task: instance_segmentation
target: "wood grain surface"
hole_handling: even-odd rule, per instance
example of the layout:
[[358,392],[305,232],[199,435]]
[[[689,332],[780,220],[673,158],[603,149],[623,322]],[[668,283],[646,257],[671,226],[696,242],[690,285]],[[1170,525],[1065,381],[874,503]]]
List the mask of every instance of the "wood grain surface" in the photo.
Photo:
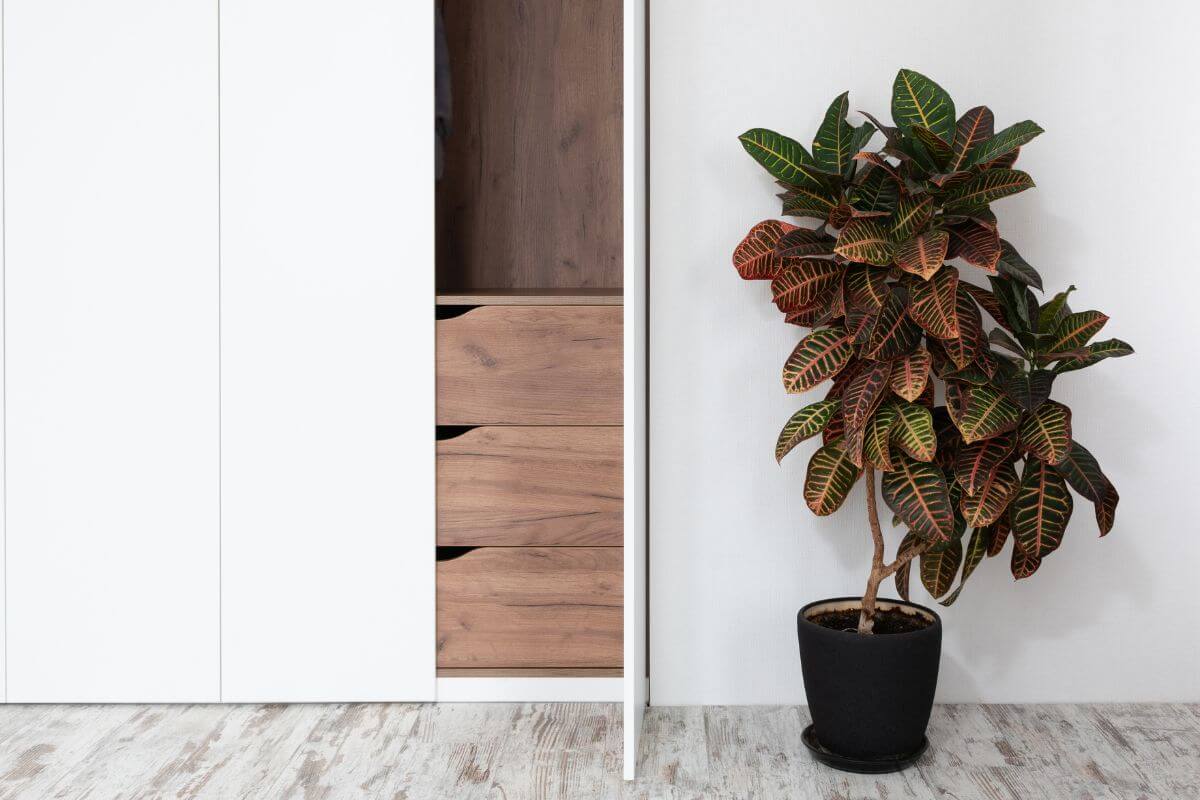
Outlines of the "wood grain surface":
[[459,436],[437,443],[437,542],[442,546],[519,545],[560,546],[622,546],[622,427],[476,427]]
[[622,548],[559,547],[555,548],[487,547],[437,564],[437,664],[439,668],[614,668],[622,665]]
[[549,305],[623,305],[623,291],[618,288],[542,289],[490,289],[464,290],[456,292],[439,292],[434,301],[438,306],[520,305],[544,306]]
[[620,425],[622,421],[622,309],[618,307],[525,307],[485,306],[437,323],[437,422],[441,425]]
[[622,283],[622,1],[614,0],[446,0],[442,3],[451,67],[453,126],[445,145],[445,171],[437,185],[438,283],[442,289],[528,287],[620,287]]

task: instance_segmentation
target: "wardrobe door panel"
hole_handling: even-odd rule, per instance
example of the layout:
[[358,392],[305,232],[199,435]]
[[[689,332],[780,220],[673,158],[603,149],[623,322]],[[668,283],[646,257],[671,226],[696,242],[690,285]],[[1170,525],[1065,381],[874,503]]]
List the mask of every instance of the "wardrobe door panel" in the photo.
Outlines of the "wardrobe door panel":
[[219,700],[218,339],[217,5],[207,0],[111,0],[102,4],[65,0],[7,0],[4,5],[6,323],[7,681],[10,702],[186,702]]
[[433,160],[433,4],[387,0],[241,0],[221,5],[223,697],[228,701],[432,700],[435,680],[435,530]]

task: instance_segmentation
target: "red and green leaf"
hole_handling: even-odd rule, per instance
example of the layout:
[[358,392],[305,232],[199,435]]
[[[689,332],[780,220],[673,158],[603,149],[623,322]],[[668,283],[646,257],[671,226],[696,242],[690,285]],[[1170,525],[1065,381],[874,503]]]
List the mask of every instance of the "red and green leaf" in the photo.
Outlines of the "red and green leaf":
[[1010,432],[962,446],[959,450],[954,467],[955,476],[967,495],[976,495],[1001,465],[1005,463],[1013,453],[1016,443],[1016,436]]
[[784,258],[776,276],[772,281],[771,288],[773,300],[781,312],[789,313],[811,307],[816,304],[824,293],[839,283],[844,269],[841,265],[829,260],[812,257]]
[[775,220],[765,220],[754,226],[736,248],[733,255],[733,264],[739,275],[747,280],[773,279],[780,265],[780,260],[774,249],[782,237],[789,232],[797,230],[797,226]]
[[949,607],[956,601],[969,577],[981,562],[987,550],[987,546],[990,539],[990,531],[986,528],[975,528],[963,555],[963,564],[958,587],[946,599],[939,601],[943,606]]
[[1010,522],[1010,514],[1002,515],[994,524],[987,526],[986,530],[988,534],[987,553],[988,557],[995,557],[1001,553],[1006,543],[1011,529]]
[[950,95],[936,83],[924,75],[908,69],[901,69],[894,80],[891,110],[893,119],[900,128],[905,129],[918,125],[928,129],[945,141],[951,141],[955,134],[955,107]]
[[1055,373],[1047,370],[1036,369],[1028,373],[1018,372],[1004,382],[1002,386],[1004,392],[1026,411],[1033,411],[1043,404],[1050,395]]
[[915,401],[920,397],[926,386],[930,370],[930,354],[922,348],[917,350],[895,361],[890,379],[891,390],[904,399],[911,402]]
[[970,157],[980,144],[992,137],[994,132],[994,119],[992,111],[983,105],[968,110],[957,121],[951,158],[946,168],[951,172],[956,172],[970,165]]
[[968,263],[995,274],[1001,253],[997,229],[974,220],[968,220],[962,223],[946,228],[949,235],[947,255],[951,258],[961,258]]
[[933,597],[938,598],[948,594],[963,559],[963,549],[961,540],[954,539],[945,547],[926,551],[920,555],[920,574],[922,582],[926,589]]
[[865,311],[878,311],[888,295],[887,270],[864,264],[851,264],[846,270],[845,285],[849,302],[853,307]]
[[[909,586],[912,561],[911,559],[904,562],[898,569],[894,577],[896,588],[899,596],[906,601],[910,600],[909,591]],[[898,555],[917,547],[921,541],[912,532],[905,534],[897,551]]]
[[1019,429],[1019,446],[1052,466],[1060,465],[1066,458],[1071,446],[1071,411],[1065,406],[1053,401],[1046,401],[1034,411],[1026,416]]
[[961,417],[957,422],[957,426],[968,444],[986,439],[1015,429],[1020,421],[1021,409],[1010,399],[990,386],[975,386],[969,385],[962,388],[963,405]]
[[952,157],[952,147],[950,142],[927,128],[920,125],[914,125],[909,129],[912,136],[919,142],[934,165],[940,170],[946,169]]
[[1011,521],[1014,538],[1020,550],[1042,560],[1060,546],[1073,506],[1071,496],[1063,479],[1051,466],[1038,459],[1032,458],[1027,460],[1018,491],[1012,503],[1012,514]]
[[862,429],[885,395],[892,369],[892,362],[870,362],[846,385],[842,401],[847,430]]
[[1114,486],[1109,482],[1101,501],[1095,504],[1095,513],[1101,537],[1107,535],[1111,530],[1115,520],[1116,507],[1119,501],[1119,496]]
[[1107,315],[1095,310],[1072,313],[1068,315],[1054,328],[1049,341],[1042,349],[1042,353],[1045,358],[1052,358],[1056,354],[1066,354],[1083,348],[1093,336],[1103,328],[1108,319]]
[[805,186],[789,186],[787,191],[780,195],[783,202],[782,211],[783,215],[818,219],[823,221],[831,218],[838,206],[836,198],[831,192],[823,188],[813,188]]
[[1025,261],[1012,245],[1004,239],[1000,239],[1000,257],[997,263],[997,268],[1000,274],[1008,277],[1024,285],[1042,290],[1042,279],[1038,271]]
[[853,346],[844,327],[832,327],[812,332],[798,343],[785,364],[782,375],[785,388],[788,393],[799,393],[809,390],[826,379],[834,376],[844,368],[853,355]]
[[959,279],[957,269],[947,265],[926,281],[911,281],[909,285],[910,294],[909,315],[929,334],[940,339],[949,339],[958,338],[960,334],[957,310],[959,296],[957,290]]
[[977,528],[987,526],[997,522],[1006,511],[1020,484],[1015,471],[1011,464],[1005,461],[987,476],[974,494],[963,493],[960,508],[967,524]]
[[1080,443],[1073,441],[1064,459],[1054,466],[1076,492],[1092,502],[1102,502],[1110,483],[1094,456]]
[[778,462],[801,442],[819,434],[825,427],[842,402],[836,399],[825,399],[804,407],[793,414],[781,431],[777,440],[775,455]]
[[881,405],[864,427],[863,440],[863,457],[865,462],[881,470],[888,471],[893,469],[893,462],[890,449],[890,440],[891,432],[898,418],[898,410],[894,404]]
[[778,223],[786,227],[785,232],[778,240],[775,246],[775,253],[779,258],[824,255],[831,255],[836,240],[832,237],[820,230],[796,227],[786,223]]
[[1031,576],[1040,566],[1041,560],[1038,556],[1027,553],[1018,546],[1013,546],[1012,551],[1010,569],[1015,579],[1019,580]]
[[856,218],[847,223],[840,233],[834,252],[852,261],[880,266],[886,266],[892,262],[893,245],[884,226],[873,219]]
[[1014,153],[1019,148],[1043,132],[1042,128],[1030,120],[1026,120],[1015,124],[997,133],[975,149],[967,165],[985,164],[1008,154]]
[[1128,356],[1134,352],[1133,348],[1125,342],[1115,338],[1086,345],[1079,356],[1064,359],[1054,366],[1054,373],[1059,374],[1084,368],[1108,358]]
[[905,195],[898,200],[889,232],[894,241],[905,241],[923,230],[932,219],[934,207],[934,198],[926,193],[921,195]]
[[874,318],[868,330],[862,355],[879,360],[886,360],[907,354],[912,351],[920,340],[921,330],[908,315],[904,299],[896,292],[891,292]]
[[932,413],[924,406],[916,403],[898,402],[893,404],[897,411],[897,418],[891,429],[890,439],[910,457],[920,462],[931,462],[937,453],[937,438],[933,423]]
[[805,502],[815,515],[824,516],[831,514],[839,508],[857,480],[861,472],[861,468],[853,463],[850,455],[843,446],[842,440],[838,440],[819,448],[810,459],[803,489]]
[[945,477],[940,469],[933,465],[916,461],[902,454],[897,454],[894,470],[884,473],[882,481],[882,495],[887,504],[915,534],[924,540],[937,543],[949,541],[955,532],[954,514]]
[[983,207],[995,201],[1018,193],[1034,187],[1034,182],[1028,174],[1020,170],[1010,169],[991,169],[980,173],[948,192],[945,201],[946,212],[967,211]]
[[938,229],[926,232],[901,242],[895,249],[894,256],[897,265],[903,270],[927,280],[940,270],[947,256],[950,238],[947,231]]

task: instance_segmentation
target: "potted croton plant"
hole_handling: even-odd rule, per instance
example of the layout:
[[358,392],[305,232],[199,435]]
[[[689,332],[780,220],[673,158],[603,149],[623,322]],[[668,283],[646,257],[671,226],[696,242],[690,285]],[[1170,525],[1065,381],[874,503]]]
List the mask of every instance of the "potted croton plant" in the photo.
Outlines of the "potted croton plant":
[[[1030,120],[995,131],[992,111],[980,105],[956,117],[955,104],[942,86],[906,68],[894,80],[890,127],[869,116],[857,126],[848,122],[848,94],[833,99],[809,150],[791,138],[757,127],[739,137],[743,147],[782,186],[782,214],[796,221],[766,220],[755,225],[733,253],[734,266],[743,279],[769,281],[773,300],[787,323],[809,329],[782,366],[785,391],[800,395],[832,380],[824,397],[797,410],[783,427],[774,450],[779,461],[806,439],[822,437],[808,464],[802,495],[815,515],[832,515],[862,478],[874,553],[863,595],[812,602],[797,615],[802,667],[813,723],[804,740],[824,760],[847,769],[885,771],[904,767],[923,750],[940,657],[940,619],[932,610],[909,601],[910,570],[915,561],[921,584],[945,606],[952,604],[985,556],[998,556],[1009,546],[1009,568],[1016,579],[1028,578],[1059,547],[1074,505],[1069,487],[1093,505],[1101,537],[1112,529],[1118,494],[1091,453],[1072,436],[1071,410],[1050,397],[1060,376],[1133,351],[1119,339],[1093,341],[1108,319],[1101,311],[1071,309],[1067,290],[1039,300],[1043,279],[1002,234],[991,203],[1034,187],[1030,175],[1014,167],[1022,147],[1043,131]],[[876,501],[877,475],[883,499],[904,534],[889,559]],[[900,600],[879,599],[880,585],[891,577]]]

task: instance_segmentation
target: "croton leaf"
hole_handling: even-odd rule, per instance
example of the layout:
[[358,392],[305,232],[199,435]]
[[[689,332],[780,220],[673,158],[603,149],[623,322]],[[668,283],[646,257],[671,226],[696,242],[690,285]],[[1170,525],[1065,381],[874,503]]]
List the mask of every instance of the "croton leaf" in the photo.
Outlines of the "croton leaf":
[[1071,446],[1063,460],[1054,466],[1057,470],[1080,495],[1094,502],[1101,502],[1109,484],[1096,459],[1085,447],[1076,441],[1072,441]]
[[921,395],[927,383],[930,369],[930,356],[927,350],[919,349],[895,361],[890,380],[891,390],[904,399],[911,402],[916,401]]
[[889,232],[894,240],[898,242],[908,239],[924,229],[932,219],[934,206],[933,196],[926,194],[921,195],[905,195],[898,200]]
[[1039,290],[1043,288],[1042,279],[1040,275],[1016,250],[1008,241],[1000,238],[1000,256],[997,263],[997,268],[1000,274],[1013,279],[1027,286],[1031,286]]
[[980,173],[947,193],[945,208],[948,212],[968,210],[985,206],[999,199],[1033,188],[1035,184],[1030,176],[1023,171],[1012,169],[991,169]]
[[1095,310],[1072,313],[1066,316],[1052,331],[1049,342],[1042,349],[1042,354],[1047,358],[1081,349],[1104,326],[1108,319],[1107,315]]
[[997,168],[1011,168],[1016,162],[1020,153],[1020,147],[1010,152],[989,161],[984,162],[977,165],[980,170],[985,170]]
[[808,390],[841,371],[853,356],[853,346],[844,327],[836,326],[812,332],[799,342],[789,357],[783,369],[783,382],[787,393],[800,393]]
[[1051,466],[1036,458],[1031,458],[1026,461],[1019,489],[1012,503],[1011,521],[1014,538],[1020,550],[1042,560],[1059,546],[1073,507],[1071,496],[1063,479]]
[[958,338],[960,334],[957,309],[959,275],[955,268],[947,265],[925,281],[913,281],[910,285],[910,301],[908,313],[926,332],[935,337],[942,339]]
[[[869,151],[863,151],[855,154],[852,159],[868,165],[865,169],[881,169],[898,187],[906,185],[904,179],[897,168],[885,158],[882,154]],[[879,176],[871,176],[877,179]]]
[[916,461],[903,454],[896,454],[893,470],[884,473],[882,481],[882,496],[887,504],[917,536],[927,541],[941,543],[951,539],[954,532],[954,514],[945,477],[941,470],[934,465]]
[[778,240],[775,245],[775,255],[782,258],[791,257],[825,255],[831,255],[836,240],[832,237],[820,230],[798,227],[785,223],[778,223],[785,226],[785,232]]
[[1060,361],[1054,368],[1055,373],[1061,373],[1085,368],[1107,358],[1127,356],[1134,352],[1133,348],[1125,342],[1118,339],[1110,339],[1087,345],[1083,350],[1081,355]]
[[941,268],[946,258],[950,239],[946,230],[937,229],[923,233],[903,241],[895,247],[894,257],[898,266],[905,271],[927,280]]
[[848,196],[854,212],[861,214],[877,213],[881,214],[890,213],[895,207],[899,193],[898,185],[889,172],[881,169],[871,169],[860,182],[849,191]]
[[967,294],[1000,325],[1011,331],[1013,327],[1007,320],[1002,306],[993,292],[965,281],[960,280],[960,290]]
[[1027,411],[1033,411],[1046,401],[1050,395],[1055,373],[1051,371],[1040,369],[1035,369],[1028,373],[1018,372],[1003,383],[1003,389],[1005,393]]
[[995,557],[1001,553],[1006,543],[1011,529],[1010,522],[1010,515],[1006,514],[1001,516],[996,522],[986,528],[988,534],[987,555],[990,557]]
[[812,154],[817,165],[827,172],[841,175],[855,150],[851,150],[854,133],[854,129],[845,118],[849,109],[848,92],[844,92],[832,101],[819,128],[812,144]]
[[1053,401],[1046,401],[1034,411],[1026,416],[1019,429],[1019,446],[1052,466],[1060,464],[1066,457],[1071,445],[1071,411],[1065,406]]
[[1108,482],[1103,499],[1095,504],[1095,513],[1101,537],[1107,535],[1111,530],[1114,523],[1116,507],[1119,501],[1119,496],[1114,486]]
[[965,284],[960,279],[956,296],[956,313],[959,331],[959,337],[938,341],[957,369],[962,370],[974,361],[984,345],[982,333],[982,319],[979,311],[970,294],[963,288]]
[[[909,587],[912,559],[904,562],[897,570],[894,577],[896,589],[899,596],[906,601],[910,600]],[[916,547],[921,542],[912,532],[905,534],[898,549],[898,554]]]
[[834,413],[822,432],[822,444],[828,445],[840,439],[844,436],[845,430],[844,418],[839,408]]
[[955,539],[950,541],[946,547],[933,549],[923,552],[920,557],[920,574],[923,585],[935,599],[944,596],[950,589],[963,558],[963,550],[961,540]]
[[[849,150],[851,154],[859,153],[876,132],[875,126],[869,122],[865,122],[853,130]],[[844,168],[843,177],[848,180],[852,177],[855,166],[852,156]]]
[[898,416],[898,410],[894,404],[886,404],[881,406],[868,421],[864,429],[863,438],[863,459],[869,464],[886,472],[894,468],[890,450],[890,435]]
[[1060,322],[1071,312],[1068,303],[1069,294],[1077,289],[1072,285],[1064,291],[1057,293],[1051,300],[1040,306],[1038,317],[1038,331],[1053,331]]
[[954,104],[949,94],[936,83],[924,75],[908,69],[901,69],[894,80],[891,110],[893,120],[904,130],[916,124],[927,128],[945,141],[953,141],[956,122]]
[[787,422],[781,431],[776,444],[775,455],[778,462],[801,442],[819,434],[824,428],[841,403],[839,399],[825,399],[809,405],[795,412]]
[[992,437],[1015,429],[1020,421],[1021,409],[1005,395],[990,386],[979,386],[967,385],[962,388],[963,403],[961,417],[957,422],[957,426],[968,444]]
[[970,219],[946,229],[949,235],[947,255],[952,258],[957,257],[990,273],[996,274],[1001,251],[997,230],[974,219]]
[[1012,552],[1010,568],[1014,578],[1019,580],[1031,576],[1040,566],[1041,560],[1038,556],[1027,553],[1018,546],[1014,546]]
[[834,213],[838,205],[837,201],[828,190],[822,188],[818,189],[799,186],[793,186],[779,196],[783,199],[782,215],[818,219],[823,221],[829,219]]
[[982,560],[987,551],[987,546],[990,540],[990,528],[977,528],[973,532],[963,556],[963,564],[958,587],[944,600],[939,601],[942,605],[948,607],[956,601],[969,577]]
[[847,429],[862,429],[870,416],[886,394],[888,383],[892,370],[891,362],[877,362],[871,362],[856,375],[846,386],[842,400]]
[[852,261],[886,267],[892,260],[893,245],[885,228],[880,223],[869,219],[857,218],[850,221],[840,232],[834,252]]
[[994,328],[988,332],[987,340],[991,344],[996,345],[1024,359],[1028,359],[1028,355],[1022,345],[1017,342],[1002,328]]
[[1026,120],[1015,124],[997,133],[979,146],[971,155],[969,165],[986,163],[1013,152],[1043,132],[1042,128],[1030,120]]
[[955,464],[955,476],[967,495],[974,495],[978,493],[989,478],[1009,457],[1015,449],[1016,437],[1014,433],[1010,432],[965,445],[959,450]]
[[931,462],[937,451],[937,439],[931,411],[924,406],[916,403],[898,402],[893,404],[897,411],[897,418],[891,429],[891,441],[895,443],[911,458],[921,462]]
[[962,513],[967,524],[974,527],[982,527],[995,523],[1006,511],[1019,486],[1019,481],[1012,465],[1005,460],[985,478],[974,494],[963,493],[960,505]]
[[881,307],[888,294],[887,279],[887,271],[864,264],[850,264],[846,271],[845,284],[849,303],[856,308],[865,311],[876,311]]
[[956,172],[969,166],[972,153],[984,141],[992,137],[994,130],[994,115],[986,106],[978,106],[967,111],[958,120],[954,137],[952,156],[946,168],[951,172]]
[[786,313],[810,307],[815,304],[824,293],[839,282],[844,269],[841,265],[829,260],[812,257],[790,257],[783,260],[776,276],[772,281],[771,288],[773,299],[779,310]]
[[863,355],[870,358],[886,360],[905,355],[914,349],[921,336],[921,330],[908,315],[904,299],[898,291],[892,291],[874,318],[870,327],[867,331]]
[[780,261],[775,249],[781,238],[789,232],[797,230],[797,226],[775,220],[766,220],[755,225],[738,245],[733,254],[733,264],[739,275],[746,280],[770,279],[774,277],[780,265]]
[[935,165],[939,169],[946,169],[953,155],[951,143],[922,125],[914,125],[909,129],[912,135],[923,147]]
[[861,468],[854,464],[848,452],[844,449],[842,440],[837,440],[818,449],[811,458],[808,467],[803,492],[806,503],[815,515],[822,516],[829,515],[838,509],[843,502],[861,473]]
[[789,137],[764,128],[753,128],[742,134],[739,138],[745,150],[770,174],[777,179],[796,186],[818,191],[828,192],[830,188],[829,178],[821,172],[819,165],[802,145]]

